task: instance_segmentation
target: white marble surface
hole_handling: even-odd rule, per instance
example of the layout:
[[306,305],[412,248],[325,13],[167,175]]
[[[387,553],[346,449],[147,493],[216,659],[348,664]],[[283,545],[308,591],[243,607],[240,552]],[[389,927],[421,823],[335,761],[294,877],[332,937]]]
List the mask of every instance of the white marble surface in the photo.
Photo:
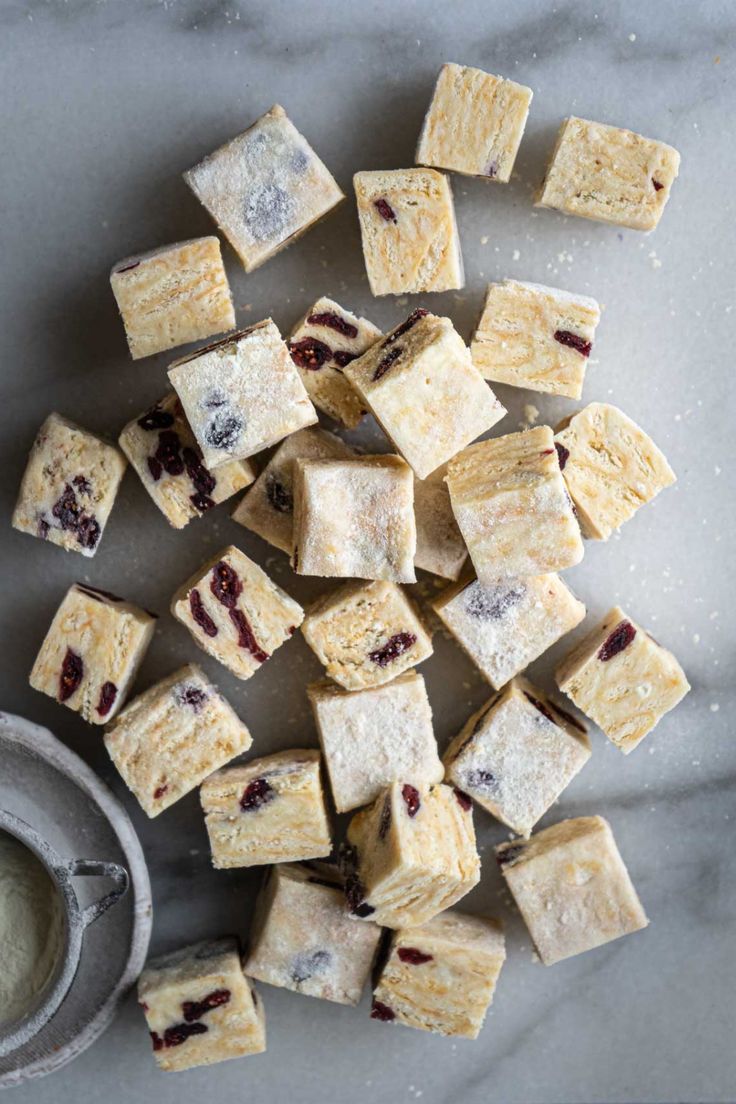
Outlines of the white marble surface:
[[[224,929],[246,933],[257,875],[211,871],[196,796],[149,823],[123,791],[101,745],[100,732],[28,688],[25,680],[41,638],[65,587],[80,575],[164,613],[174,587],[222,542],[236,540],[300,598],[324,589],[292,578],[283,558],[231,522],[223,508],[179,533],[170,530],[130,473],[95,560],[83,560],[11,531],[8,522],[27,447],[46,412],[54,408],[111,435],[162,392],[167,355],[131,364],[107,281],[110,263],[135,250],[210,231],[211,223],[181,181],[180,173],[278,99],[347,188],[354,170],[409,164],[436,70],[445,59],[474,64],[530,84],[536,93],[515,179],[509,186],[455,180],[468,283],[464,293],[432,299],[469,337],[488,279],[512,275],[594,294],[606,307],[584,397],[615,401],[651,431],[679,474],[679,482],[606,544],[591,545],[569,580],[595,616],[618,600],[681,657],[694,693],[627,759],[596,732],[593,758],[548,819],[598,811],[609,818],[652,922],[648,931],[548,969],[532,961],[530,940],[502,892],[490,849],[505,833],[487,816],[475,814],[486,872],[467,907],[502,914],[508,928],[509,956],[486,1027],[477,1043],[446,1040],[369,1021],[365,1002],[357,1012],[263,986],[270,1046],[267,1055],[174,1077],[155,1071],[144,1026],[132,997],[108,1034],[73,1065],[47,1080],[14,1090],[19,1102],[135,1101],[376,1102],[403,1101],[524,1104],[733,1100],[736,1093],[734,818],[732,567],[734,524],[732,433],[734,417],[733,83],[736,13],[727,2],[593,2],[373,0],[370,4],[257,0],[4,1],[0,5],[0,102],[2,106],[2,512],[2,706],[53,728],[123,795],[143,840],[153,879],[156,950]],[[677,145],[683,168],[660,228],[649,237],[532,210],[530,199],[560,119],[570,113],[624,125]],[[240,322],[270,314],[285,328],[323,291],[388,326],[408,312],[390,300],[372,301],[364,275],[353,203],[349,202],[293,248],[248,277],[227,252]],[[302,687],[319,669],[298,637],[247,685],[204,661],[251,725],[260,752],[315,739]],[[455,647],[441,637],[426,668],[441,744],[488,692]],[[185,631],[166,616],[141,675],[143,685],[198,654]],[[499,389],[511,412],[498,430],[514,430],[528,401],[552,421],[575,404]],[[557,649],[532,672],[546,684]]]

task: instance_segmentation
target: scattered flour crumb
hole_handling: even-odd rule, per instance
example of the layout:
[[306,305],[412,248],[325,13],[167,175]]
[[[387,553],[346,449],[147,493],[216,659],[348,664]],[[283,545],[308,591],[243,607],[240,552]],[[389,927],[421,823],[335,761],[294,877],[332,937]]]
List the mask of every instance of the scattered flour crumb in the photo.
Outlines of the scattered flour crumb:
[[719,711],[719,704],[714,702],[710,704],[710,711],[715,713]]

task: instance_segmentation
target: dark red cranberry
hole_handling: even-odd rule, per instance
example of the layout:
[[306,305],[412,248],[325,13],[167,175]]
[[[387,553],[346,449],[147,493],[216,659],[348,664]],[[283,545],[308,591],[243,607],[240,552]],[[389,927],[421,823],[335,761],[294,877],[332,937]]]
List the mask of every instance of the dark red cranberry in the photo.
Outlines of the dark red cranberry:
[[400,961],[412,965],[421,965],[434,960],[433,955],[422,952],[418,949],[413,947],[399,947],[397,953]]
[[496,785],[496,779],[492,772],[486,769],[481,768],[477,768],[466,771],[465,778],[465,783],[469,788],[478,789],[493,789]]
[[402,632],[392,636],[387,643],[377,650],[369,653],[369,659],[383,669],[411,648],[417,641],[416,635],[409,632]]
[[234,449],[244,428],[243,419],[233,411],[227,407],[217,411],[205,430],[204,434],[205,440],[210,447],[229,451]]
[[320,950],[310,954],[300,954],[295,957],[292,968],[291,976],[293,981],[299,984],[316,975],[325,973],[331,964],[332,956],[329,951]]
[[87,584],[81,583],[76,583],[77,587],[89,596],[100,602],[103,598],[115,603],[119,603],[124,600],[117,595],[104,589],[93,587]]
[[106,681],[103,685],[100,692],[99,699],[96,710],[100,716],[106,716],[112,707],[117,697],[118,689],[114,682],[110,681]]
[[165,795],[164,794],[168,792],[168,787],[167,783],[157,786],[153,793],[154,800],[158,800]]
[[147,1002],[145,1001],[139,1001],[140,1006],[144,1012],[146,1014],[149,1010],[149,1006]]
[[624,620],[617,625],[604,642],[597,654],[597,658],[602,662],[606,662],[618,654],[631,644],[636,635],[636,629],[629,621]]
[[345,845],[341,851],[341,864],[344,876],[344,890],[347,903],[352,914],[360,918],[365,918],[375,912],[374,908],[367,903],[365,889],[357,873],[357,854],[355,849]]
[[158,406],[154,406],[138,420],[137,424],[143,429],[147,431],[157,430],[170,428],[174,423],[174,416],[169,412],[161,410]]
[[389,1022],[395,1019],[395,1012],[385,1004],[374,998],[372,1004],[370,1018],[385,1022]]
[[49,523],[45,519],[41,518],[38,521],[37,529],[38,535],[41,539],[46,540],[50,529]]
[[358,329],[355,325],[333,312],[324,312],[322,313],[314,313],[308,316],[307,323],[311,325],[325,327],[333,329],[344,336],[355,339],[358,335]]
[[235,570],[225,561],[221,560],[212,568],[210,586],[211,592],[220,603],[229,609],[235,608],[237,600],[242,592],[242,584]]
[[357,358],[361,354],[354,353],[344,350],[336,350],[334,353],[334,360],[337,366],[342,369]]
[[59,702],[66,702],[77,690],[82,680],[84,672],[84,666],[82,658],[68,647],[60,671],[59,686]]
[[374,201],[374,205],[380,216],[386,221],[397,223],[397,217],[395,211],[386,199],[382,197]]
[[420,809],[421,803],[419,791],[413,786],[409,784],[404,784],[402,788],[402,797],[406,805],[408,816],[413,819]]
[[190,592],[189,599],[190,611],[194,621],[200,626],[207,636],[214,637],[218,635],[218,628],[214,621],[204,608],[199,590],[194,589]]
[[554,716],[548,707],[538,699],[526,691],[524,691],[524,694],[527,699],[546,719],[555,724]]
[[490,587],[485,587],[475,581],[467,588],[464,605],[468,615],[483,621],[500,620],[516,605],[522,600],[526,593],[526,587],[522,584],[508,586],[502,585]]
[[512,844],[497,852],[496,856],[498,865],[501,866],[509,865],[516,861],[525,849],[523,844]]
[[158,481],[162,475],[163,469],[162,465],[158,459],[154,456],[149,456],[147,459],[147,463],[149,471],[154,482]]
[[52,515],[59,520],[62,530],[76,533],[79,543],[86,548],[94,548],[99,540],[100,532],[100,526],[93,516],[85,514],[82,507],[78,503],[75,490],[71,484],[67,483],[62,494],[52,508]]
[[380,840],[384,840],[389,830],[392,816],[391,805],[391,797],[389,792],[385,798],[379,822],[378,835]]
[[568,449],[563,445],[558,442],[555,442],[555,448],[557,452],[560,470],[564,470],[565,467],[570,454]]
[[498,162],[494,159],[488,163],[483,174],[492,179],[496,177],[498,170]]
[[116,274],[123,273],[132,270],[136,268],[140,265],[140,261],[137,260],[133,262],[120,268],[116,269]]
[[471,798],[464,792],[455,787],[454,793],[460,807],[466,812],[470,811],[472,804]]
[[374,371],[372,379],[376,381],[383,377],[401,355],[403,351],[403,346],[396,346],[387,353],[381,360]]
[[200,1001],[186,1001],[182,1003],[182,1008],[185,1021],[190,1023],[200,1019],[204,1014],[213,1009],[221,1006],[229,1002],[231,998],[231,994],[230,990],[224,988],[215,990],[208,994]]
[[180,453],[181,445],[179,436],[174,430],[164,430],[159,433],[157,450],[154,458],[159,461],[163,469],[171,476],[178,476],[184,473],[184,462]]
[[210,497],[200,492],[190,495],[190,501],[201,514],[214,507],[215,503]]
[[586,733],[586,728],[579,720],[566,710],[559,706],[560,705],[550,703],[555,712],[568,723],[582,733]]
[[77,530],[77,537],[82,547],[91,549],[96,547],[100,537],[100,528],[99,524],[95,518],[87,515],[82,515],[79,520]]
[[79,493],[87,495],[91,494],[91,485],[85,476],[79,474],[74,477],[72,481],[73,485],[78,489]]
[[238,631],[238,645],[248,651],[258,663],[262,663],[270,658],[270,654],[260,647],[253,631],[252,627],[243,611],[238,609],[229,609],[229,616]]
[[241,809],[246,812],[255,810],[267,804],[274,799],[277,795],[271,786],[265,778],[256,778],[249,783],[241,796],[239,803]]
[[195,713],[198,713],[207,700],[208,696],[206,692],[199,687],[191,685],[187,685],[177,688],[175,694],[177,703],[181,706],[187,706],[193,709]]
[[272,508],[278,512],[283,513],[291,513],[293,510],[293,496],[280,481],[273,476],[269,476],[266,482],[266,492],[267,498]]
[[407,318],[404,322],[394,329],[385,339],[382,347],[386,347],[390,345],[407,332],[422,318],[428,316],[429,312],[426,308],[416,308]]
[[181,451],[186,471],[196,490],[203,496],[210,496],[216,487],[216,479],[203,464],[201,456],[191,447],[186,447]]
[[564,330],[557,330],[554,334],[554,339],[561,344],[574,349],[584,357],[589,357],[593,343],[570,331]]
[[665,186],[663,184],[654,178],[652,178],[652,184],[654,188],[657,192]]
[[333,356],[332,350],[323,342],[315,338],[306,337],[296,342],[289,342],[289,349],[292,359],[297,366],[309,371],[316,371],[322,368]]
[[174,1025],[166,1029],[164,1033],[163,1042],[166,1048],[178,1046],[184,1043],[191,1036],[207,1033],[208,1029],[206,1025],[200,1022],[193,1023],[183,1023]]
[[153,1050],[156,1051],[163,1049],[164,1043],[162,1038],[155,1032],[151,1031],[149,1034],[151,1038]]
[[366,918],[375,912],[375,908],[364,901],[352,909],[352,913],[359,918]]

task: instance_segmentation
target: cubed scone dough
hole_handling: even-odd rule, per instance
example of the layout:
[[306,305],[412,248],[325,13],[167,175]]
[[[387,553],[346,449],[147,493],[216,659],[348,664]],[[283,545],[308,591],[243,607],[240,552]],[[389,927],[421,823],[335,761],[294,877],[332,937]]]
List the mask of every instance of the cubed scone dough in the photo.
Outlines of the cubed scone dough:
[[296,239],[345,197],[328,170],[279,105],[275,105],[247,130],[228,142],[184,174],[184,179],[225,235],[240,258],[246,271],[251,271]]
[[565,213],[645,231],[654,230],[669,198],[671,187],[678,174],[680,159],[678,151],[662,142],[650,139],[628,130],[575,117],[570,117],[562,123],[548,169],[536,200],[536,206],[556,209]]
[[417,163],[474,176],[481,176],[501,182],[509,181],[524,129],[533,94],[530,88],[476,68],[447,63],[441,68],[420,136],[415,158]]
[[310,685],[307,690],[317,726],[337,812],[345,812],[370,802],[391,782],[398,778],[410,777],[420,784],[428,784],[442,780],[443,768],[438,756],[432,725],[432,714],[423,678],[415,671],[408,671],[382,686],[360,691],[346,692],[327,679]]
[[253,985],[243,972],[237,940],[232,936],[215,940],[203,941],[149,961],[138,982],[138,999],[143,1009],[152,1042],[155,1059],[162,1070],[177,1071],[262,1052],[266,1049],[265,1013]]
[[244,867],[328,856],[331,850],[330,828],[320,774],[320,753],[312,748],[284,751],[240,765],[230,766],[216,772],[204,781],[199,792],[211,848],[213,865],[217,868]]
[[609,404],[595,402],[590,404],[567,420],[554,436],[565,481],[575,506],[584,536],[604,541],[642,506],[653,499],[661,490],[675,482],[676,477],[663,454],[646,433],[619,409]]
[[126,459],[115,446],[56,413],[51,413],[39,429],[30,452],[12,519],[13,528],[91,558],[95,553],[114,503],[126,465]]
[[229,330],[235,327],[235,316],[228,282],[221,256],[219,238],[211,236],[178,243],[126,258],[115,265],[110,275],[111,286],[124,324],[131,356],[137,359]]
[[374,992],[371,1017],[386,1022],[394,1022],[444,1035],[477,1038],[492,1000],[498,977],[505,959],[505,941],[500,923],[493,918],[473,916],[451,908],[418,927],[405,928],[393,932],[386,959],[381,969]]
[[562,821],[536,834],[527,842],[517,841],[502,844],[495,849],[503,875],[529,930],[542,962],[547,966],[647,927],[648,921],[617,847],[609,824],[600,815]]
[[588,358],[592,350],[596,327],[600,318],[600,307],[593,298],[537,284],[506,279],[500,283],[491,283],[488,287],[484,308],[470,347],[473,362],[485,379],[535,391],[575,398],[581,397]]
[[259,896],[250,937],[250,948],[245,965],[246,972],[258,980],[306,995],[347,1005],[357,1005],[368,980],[381,936],[381,928],[374,924],[355,924],[347,914],[341,878],[336,867],[326,863],[307,863],[296,865],[286,864],[274,866]]
[[123,779],[149,817],[156,816],[198,785],[211,773],[250,747],[252,740],[247,729],[217,689],[196,665],[187,665],[154,685],[127,705],[109,726],[104,739],[106,748]]
[[675,656],[656,641],[620,608],[616,606],[593,631],[581,641],[562,662],[555,673],[557,684],[589,718],[597,724],[614,744],[627,754],[651,731],[666,713],[675,707],[690,689],[686,676]]
[[416,550],[414,562],[416,567],[446,579],[457,580],[467,559],[467,549],[454,516],[445,477],[447,469],[444,465],[426,479],[414,481],[414,507],[417,537]]
[[438,292],[461,288],[464,284],[463,264],[450,184],[447,177],[433,169],[413,168],[402,170],[368,171],[356,173],[353,179],[359,216],[363,252],[370,288],[374,295]]

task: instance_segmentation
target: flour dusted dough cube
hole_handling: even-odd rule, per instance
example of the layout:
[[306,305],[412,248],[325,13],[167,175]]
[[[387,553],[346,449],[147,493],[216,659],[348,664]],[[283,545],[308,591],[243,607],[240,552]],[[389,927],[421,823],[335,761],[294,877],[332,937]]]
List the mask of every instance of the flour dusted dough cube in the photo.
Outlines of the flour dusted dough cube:
[[496,847],[497,859],[504,877],[528,928],[542,962],[547,966],[647,927],[648,921],[617,847],[609,823],[599,815],[565,820],[537,833],[528,842],[512,841]]
[[185,241],[126,258],[113,267],[110,277],[111,286],[123,321],[132,358],[137,359],[229,330],[235,327],[235,316],[228,282],[221,256],[219,238],[212,236]]
[[673,654],[663,647],[619,608],[615,606],[595,629],[562,661],[555,674],[557,684],[589,718],[595,722],[615,745],[627,755],[687,693],[690,687],[684,672]]
[[540,690],[518,676],[473,715],[445,752],[446,780],[471,797],[495,817],[519,834],[528,837],[536,823],[552,805],[591,756],[585,726]]
[[359,216],[363,253],[370,287],[373,295],[437,292],[462,288],[464,284],[463,264],[450,183],[446,176],[431,169],[412,168],[403,170],[365,171],[357,173],[353,179]]
[[303,620],[303,608],[265,574],[259,566],[232,544],[214,555],[180,587],[172,599],[171,612],[190,632],[196,643],[241,679],[249,679],[278,647],[292,636]]
[[248,730],[216,688],[196,665],[187,665],[154,685],[127,705],[109,726],[104,739],[106,748],[123,779],[149,817],[156,816],[198,785],[211,773],[250,747],[252,740]]
[[143,1009],[153,1046],[154,1056],[160,1068],[167,1071],[177,1071],[266,1051],[266,1041],[264,1010],[253,985],[243,972],[237,940],[232,936],[201,942],[149,961],[138,982],[138,999]]
[[151,498],[174,528],[181,529],[190,521],[252,483],[256,476],[255,468],[250,460],[235,460],[220,464],[214,473],[204,466],[202,455],[184,415],[182,407],[175,393],[170,392],[146,412],[126,425],[119,438],[119,445],[136,471]]
[[583,545],[579,527],[560,469],[552,431],[547,425],[481,442],[466,449],[449,463],[447,479],[454,513],[481,583],[492,583],[501,578],[517,578],[562,570],[578,563],[583,558]]
[[500,283],[489,283],[484,308],[470,347],[473,363],[486,379],[536,391],[575,398],[581,397],[587,363],[600,317],[600,307],[593,298],[537,284],[506,279]]
[[417,163],[473,176],[481,176],[508,183],[523,134],[533,94],[530,88],[476,68],[447,63],[441,68],[420,136],[415,158]]
[[432,725],[432,714],[423,678],[415,671],[406,671],[388,684],[360,691],[347,692],[326,679],[310,685],[307,691],[314,714],[329,776],[336,810],[345,812],[369,803],[391,782],[399,778],[411,777],[419,784],[428,784],[442,780],[443,768],[438,756]]
[[416,530],[413,507],[413,480],[411,470],[398,456],[382,455],[349,460],[295,460],[294,465],[294,546],[292,562],[297,574],[386,580],[400,582],[415,582],[414,559],[416,548]]
[[293,548],[293,521],[294,509],[293,486],[293,463],[295,459],[346,459],[355,455],[354,451],[338,437],[318,427],[308,427],[291,435],[281,443],[246,495],[241,499],[231,515],[233,520],[256,533],[275,547],[291,554]]
[[30,452],[12,519],[13,528],[89,557],[94,556],[111,511],[126,467],[126,460],[115,446],[56,413],[51,413],[39,429]]
[[331,850],[330,829],[320,775],[320,753],[312,748],[284,751],[240,765],[227,767],[211,775],[201,786],[200,797],[211,847],[213,865],[217,868],[244,867],[328,856]]
[[591,403],[558,428],[555,440],[565,481],[576,508],[584,536],[604,541],[642,506],[653,499],[661,490],[675,482],[676,477],[663,454],[643,430],[615,406],[603,403]]
[[351,915],[360,919],[369,918],[379,924],[394,929],[421,925],[451,906],[471,890],[480,879],[480,862],[476,848],[470,799],[446,785],[420,786],[398,780],[381,793],[372,805],[356,814],[349,824],[347,836],[349,847],[345,852],[346,896]]
[[536,205],[555,209],[565,213],[644,231],[655,229],[670,195],[671,187],[678,174],[680,159],[678,151],[662,142],[646,138],[631,131],[570,116],[563,121],[546,175],[537,196]]
[[435,316],[420,308],[381,341],[376,343],[361,357],[346,367],[345,374],[372,412],[397,449],[414,470],[419,479],[423,479],[501,419],[506,412],[472,363],[470,353],[449,319]]
[[228,142],[183,175],[185,180],[230,242],[248,272],[256,268],[307,230],[345,197],[328,170],[279,105],[275,105],[247,130]]
[[180,400],[207,467],[215,468],[229,461],[246,458],[274,444],[295,431],[317,421],[317,416],[278,330],[270,318],[177,361],[167,374]]
[[418,927],[403,928],[392,933],[389,949],[374,991],[371,1018],[387,1022],[394,1022],[447,1036],[458,1036],[475,1039],[480,1031],[505,959],[505,941],[500,923],[494,919],[469,915],[453,908]]
[[583,620],[586,609],[555,573],[517,579],[501,580],[485,585],[475,579],[463,580],[440,595],[433,604],[434,610],[460,645],[494,688],[499,689],[528,666],[562,637]]
[[466,561],[468,552],[453,513],[445,478],[447,467],[443,466],[426,479],[414,481],[414,507],[417,537],[417,542],[414,562],[416,567],[447,579],[457,580]]
[[295,327],[288,342],[290,353],[310,397],[316,406],[342,425],[351,428],[357,426],[366,412],[364,404],[343,373],[345,366],[363,353],[382,336],[382,332],[371,322],[348,311],[329,298],[321,297]]

